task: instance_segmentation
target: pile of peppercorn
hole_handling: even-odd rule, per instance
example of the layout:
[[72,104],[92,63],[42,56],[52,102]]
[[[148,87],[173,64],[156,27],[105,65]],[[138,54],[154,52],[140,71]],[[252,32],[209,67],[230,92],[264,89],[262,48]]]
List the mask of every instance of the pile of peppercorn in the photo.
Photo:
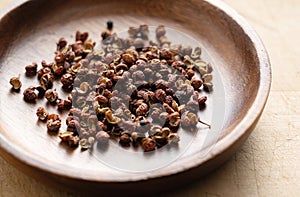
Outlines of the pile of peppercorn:
[[[40,82],[40,86],[27,88],[24,92],[24,101],[31,102],[40,97],[45,97],[49,102],[57,105],[58,110],[69,110],[69,114],[66,120],[67,131],[63,132],[59,131],[61,126],[61,118],[56,114],[48,114],[44,107],[39,107],[36,113],[40,120],[46,121],[48,130],[54,132],[58,132],[61,139],[72,147],[80,145],[82,149],[91,149],[96,141],[100,145],[107,145],[110,138],[117,139],[122,146],[141,146],[145,152],[151,151],[171,143],[178,143],[180,139],[177,132],[181,125],[185,130],[195,129],[198,122],[208,125],[197,117],[198,110],[206,104],[207,96],[200,96],[201,89],[207,92],[212,91],[212,69],[210,65],[201,59],[201,48],[182,47],[181,45],[172,45],[166,36],[165,26],[157,26],[156,31],[156,41],[149,40],[149,28],[146,24],[138,27],[130,27],[128,31],[129,37],[125,39],[118,37],[113,31],[113,23],[109,21],[106,30],[101,33],[102,38],[101,49],[94,49],[95,44],[88,37],[88,33],[76,32],[76,42],[69,45],[64,38],[59,39],[55,56],[55,62],[48,64],[42,60],[43,68],[38,71],[36,62],[26,67],[26,74],[32,76],[37,74]],[[56,90],[52,88],[54,77],[59,77],[63,88],[72,92],[67,99],[60,99]],[[10,81],[14,89],[19,89],[22,85],[18,78],[14,77]]]

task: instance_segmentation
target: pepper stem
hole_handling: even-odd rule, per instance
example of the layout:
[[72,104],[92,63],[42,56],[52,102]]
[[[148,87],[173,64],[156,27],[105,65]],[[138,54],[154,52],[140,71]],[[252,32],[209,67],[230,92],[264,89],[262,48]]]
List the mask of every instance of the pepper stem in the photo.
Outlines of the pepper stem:
[[205,125],[209,127],[210,129],[211,127],[211,125],[207,123],[202,121],[199,119],[198,118],[198,122],[200,122],[200,123]]

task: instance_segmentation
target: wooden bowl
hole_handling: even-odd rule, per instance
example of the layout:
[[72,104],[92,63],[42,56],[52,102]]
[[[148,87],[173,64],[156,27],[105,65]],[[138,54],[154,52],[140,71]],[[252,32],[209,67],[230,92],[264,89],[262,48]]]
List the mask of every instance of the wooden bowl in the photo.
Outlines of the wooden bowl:
[[[1,86],[0,101],[0,153],[3,158],[20,170],[42,182],[55,186],[62,189],[85,194],[106,194],[115,195],[120,194],[127,195],[151,194],[175,188],[196,180],[228,159],[247,138],[255,126],[262,112],[268,96],[271,80],[271,70],[267,53],[260,39],[246,21],[233,10],[218,0],[206,1],[195,0],[187,1],[182,0],[174,1],[157,1],[85,0],[27,1],[19,0],[1,13],[0,30],[0,82]],[[36,107],[47,104],[42,100],[35,104],[26,104],[22,99],[22,92],[26,86],[37,84],[36,80],[24,76],[24,66],[34,61],[39,62],[44,59],[52,61],[56,41],[62,36],[73,40],[75,30],[89,31],[93,39],[100,40],[100,31],[104,29],[107,20],[114,20],[116,32],[126,30],[129,26],[144,23],[155,26],[161,24],[191,37],[202,45],[209,60],[213,62],[214,73],[217,77],[214,92],[209,95],[210,99],[207,105],[208,115],[203,113],[203,117],[215,122],[215,118],[221,120],[221,126],[215,127],[213,132],[202,127],[183,153],[168,163],[169,157],[160,158],[168,164],[158,168],[136,172],[114,168],[101,162],[90,152],[82,152],[78,149],[74,150],[66,148],[60,141],[57,136],[47,134],[44,124],[37,121],[35,115]],[[21,79],[24,84],[20,93],[10,91],[9,78],[21,74]],[[216,134],[215,139],[204,147],[198,144],[205,132],[209,135]],[[143,165],[146,161],[151,161],[151,157],[139,162]],[[55,112],[55,108],[48,106],[50,111]],[[118,149],[113,149],[112,153],[118,153]],[[121,160],[119,162],[126,166],[127,164]],[[215,110],[221,106],[222,111]],[[203,149],[208,151],[203,154]]]

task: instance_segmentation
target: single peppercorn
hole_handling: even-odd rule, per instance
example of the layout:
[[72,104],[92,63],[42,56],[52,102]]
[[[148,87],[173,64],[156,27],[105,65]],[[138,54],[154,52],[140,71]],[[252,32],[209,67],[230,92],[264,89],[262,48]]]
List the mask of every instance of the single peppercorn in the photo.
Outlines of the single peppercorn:
[[187,47],[183,47],[181,50],[182,56],[188,55],[189,57],[191,55],[193,50],[192,47],[188,46]]
[[38,91],[38,98],[43,98],[45,94],[46,90],[45,88],[41,86],[38,86],[34,88]]
[[36,88],[32,86],[24,90],[23,94],[24,98],[25,101],[28,102],[34,102],[38,97],[36,93],[35,94],[35,90]]
[[176,133],[170,133],[167,138],[168,143],[173,143],[177,144],[180,140],[180,138],[178,134]]
[[99,131],[95,136],[97,141],[99,142],[97,143],[103,144],[107,144],[110,137],[110,136],[107,132],[103,131]]
[[174,113],[170,114],[167,116],[168,124],[171,130],[177,130],[179,128],[180,124],[180,114],[177,112],[172,112]]
[[156,99],[160,102],[164,102],[165,98],[166,98],[166,94],[164,90],[160,89],[159,89],[155,91],[155,95]]
[[82,150],[86,150],[90,148],[91,147],[87,139],[86,138],[82,138],[81,140],[80,138],[79,144]]
[[181,122],[183,127],[189,129],[190,129],[194,128],[199,121],[199,120],[196,114],[191,112],[185,112],[182,116],[182,120]]
[[139,116],[143,116],[147,114],[145,113],[147,113],[149,108],[147,104],[145,103],[141,103],[137,109],[136,110],[136,115]]
[[69,131],[65,131],[67,132],[62,132],[64,133],[60,132],[58,136],[59,136],[59,137],[63,142],[67,142],[72,138],[74,133]]
[[89,35],[88,32],[84,32],[76,31],[75,40],[77,41],[81,41],[83,43],[87,40]]
[[36,112],[36,114],[39,119],[39,120],[43,121],[47,119],[48,115],[48,112],[44,109],[46,108],[40,107],[39,107]]
[[188,101],[186,105],[184,110],[192,112],[197,113],[197,112],[199,109],[199,105],[198,101],[193,100],[189,100],[191,101]]
[[68,89],[72,89],[74,84],[74,78],[71,74],[67,73],[65,74],[61,77],[61,81],[63,88]]
[[50,89],[53,85],[54,77],[52,73],[45,73],[47,74],[42,74],[44,75],[40,78],[40,82],[41,86],[45,88],[46,89]]
[[186,73],[186,78],[190,80],[191,78],[192,80],[192,77],[196,74],[194,73],[196,72],[191,69],[189,69]]
[[51,73],[52,72],[50,68],[51,67],[45,67],[41,68],[37,73],[38,77],[39,80],[44,74]]
[[204,105],[207,100],[207,96],[203,96],[197,99],[197,102],[198,100],[199,105]]
[[155,33],[156,31],[156,35],[157,39],[159,39],[164,36],[165,36],[166,32],[165,27],[162,25],[161,25],[157,27]]
[[57,49],[60,50],[66,47],[67,46],[67,42],[65,38],[63,37],[61,37],[57,43]]
[[136,132],[132,132],[131,135],[131,139],[132,137],[133,142],[137,144],[142,142],[142,139],[145,138],[145,135],[141,133]]
[[58,77],[62,76],[65,71],[64,65],[58,64],[53,64],[51,68],[52,68],[53,74]]
[[28,76],[32,76],[36,75],[37,71],[37,65],[38,67],[37,63],[33,62],[31,65],[27,65],[25,68],[27,77]]
[[150,137],[155,141],[157,149],[158,148],[160,148],[164,146],[168,143],[167,138],[168,137],[157,135]]
[[47,125],[48,131],[52,132],[56,132],[60,129],[61,125],[61,119],[59,115],[55,114],[50,114],[49,116],[48,114],[47,121]]
[[202,86],[203,82],[201,79],[192,78],[191,80],[191,84],[195,90],[197,90]]
[[58,98],[58,94],[56,90],[54,89],[55,90],[51,89],[48,89],[45,93],[45,98],[51,103],[56,103],[56,102]]
[[140,24],[139,32],[140,30],[141,38],[144,40],[148,40],[149,34],[149,26],[146,24],[142,24],[141,26]]
[[211,92],[213,89],[213,84],[209,82],[205,82],[204,84],[203,82],[203,89],[207,92]]
[[130,134],[126,132],[122,132],[120,138],[119,139],[119,143],[123,146],[127,146],[125,147],[130,146],[131,140],[132,142]]
[[136,38],[133,43],[133,46],[138,50],[143,48],[145,44],[144,40],[141,38]]
[[20,90],[20,89],[22,85],[21,81],[20,81],[19,77],[12,77],[9,82],[10,82],[11,86],[12,84],[12,89],[17,91]]
[[113,28],[113,21],[107,21],[107,28],[108,30],[112,30]]
[[68,145],[71,147],[77,147],[79,144],[80,139],[79,136],[70,136],[70,138],[68,140]]
[[61,111],[63,110],[67,110],[71,109],[72,105],[72,102],[70,100],[60,99],[58,103],[57,104],[57,109]]
[[155,150],[156,146],[156,144],[155,140],[154,140],[150,138],[143,138],[142,141],[142,147],[145,153],[146,152],[147,152]]

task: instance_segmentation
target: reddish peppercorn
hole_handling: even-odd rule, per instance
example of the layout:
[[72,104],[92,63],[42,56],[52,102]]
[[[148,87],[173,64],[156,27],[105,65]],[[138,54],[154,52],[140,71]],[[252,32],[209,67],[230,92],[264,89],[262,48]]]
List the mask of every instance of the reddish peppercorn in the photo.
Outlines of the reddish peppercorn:
[[25,101],[30,102],[34,102],[38,97],[36,93],[35,94],[35,90],[36,88],[32,86],[24,90],[23,94],[24,98]]
[[142,147],[145,152],[147,152],[155,150],[156,146],[156,144],[155,140],[154,140],[150,138],[143,138],[142,141]]
[[37,71],[37,65],[38,67],[37,63],[33,62],[32,64],[25,67],[27,77],[28,76],[32,76],[36,75]]
[[68,73],[64,74],[61,78],[61,82],[63,86],[63,88],[68,89],[72,89],[74,84],[74,79],[72,75]]
[[61,117],[60,119],[59,115],[55,114],[50,114],[49,116],[48,114],[47,121],[47,125],[48,131],[52,132],[56,132],[60,129],[61,125]]

